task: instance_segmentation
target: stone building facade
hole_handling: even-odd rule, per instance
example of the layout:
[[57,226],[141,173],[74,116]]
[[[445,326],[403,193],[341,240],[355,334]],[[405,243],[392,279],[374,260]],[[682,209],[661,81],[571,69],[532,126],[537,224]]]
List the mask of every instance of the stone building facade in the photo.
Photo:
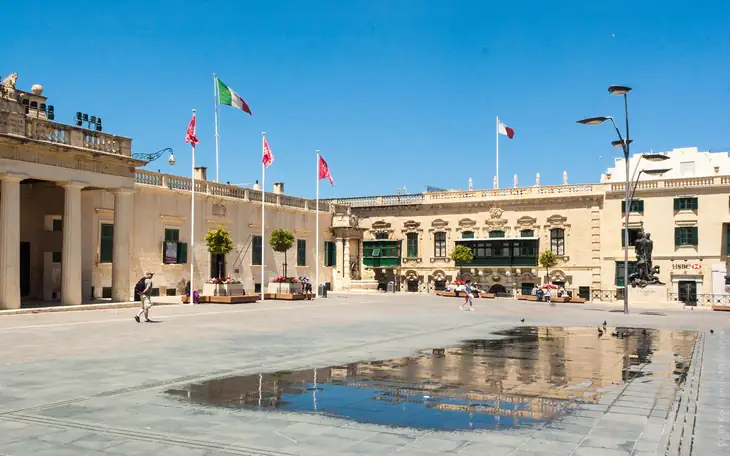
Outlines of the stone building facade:
[[[191,179],[137,169],[147,163],[132,157],[132,139],[54,122],[39,85],[31,93],[18,90],[10,77],[0,87],[0,272],[0,309],[14,309],[44,301],[61,305],[77,305],[103,297],[122,302],[132,300],[134,283],[146,271],[155,271],[154,292],[163,295],[180,295],[190,275],[190,260],[195,257],[195,281],[199,284],[211,277],[220,263],[225,267],[224,274],[241,281],[250,293],[260,289],[262,266],[266,283],[281,273],[284,256],[268,247],[268,237],[273,229],[284,228],[293,232],[297,242],[287,254],[290,276],[315,276],[315,202],[283,194],[283,184],[275,184],[275,192],[265,192],[207,181],[204,169],[197,169],[194,248],[191,241]],[[334,207],[320,202],[320,282],[334,287],[334,242],[331,225]],[[219,226],[228,229],[237,248],[221,261],[215,261],[204,246],[205,233]],[[261,238],[261,199],[266,201],[265,235]],[[259,252],[263,242],[264,258]]]
[[[557,283],[588,299],[607,301],[621,299],[623,287],[623,245],[625,180],[623,159],[619,159],[595,184],[568,185],[566,175],[562,186],[541,186],[538,178],[535,186],[502,189],[426,192],[421,194],[378,196],[337,199],[330,202],[349,207],[356,222],[349,222],[349,252],[355,246],[363,258],[360,263],[362,280],[353,282],[344,277],[339,283],[346,289],[367,289],[391,281],[402,291],[431,291],[460,277],[469,279],[495,292],[510,294],[524,292],[536,284]],[[635,264],[633,242],[639,230],[649,232],[654,243],[654,264],[660,267],[659,279],[666,284],[667,299],[707,305],[728,301],[728,256],[730,237],[730,161],[726,152],[699,152],[695,147],[667,151],[660,167],[668,170],[662,175],[650,175],[642,172],[659,166],[642,160],[642,154],[634,154],[629,165],[637,177],[629,221],[630,273]],[[455,265],[448,255],[459,243],[471,246],[481,259],[470,265]],[[559,265],[548,272],[537,264],[537,255],[547,249],[553,250],[560,259]],[[334,223],[335,236],[345,238]]]

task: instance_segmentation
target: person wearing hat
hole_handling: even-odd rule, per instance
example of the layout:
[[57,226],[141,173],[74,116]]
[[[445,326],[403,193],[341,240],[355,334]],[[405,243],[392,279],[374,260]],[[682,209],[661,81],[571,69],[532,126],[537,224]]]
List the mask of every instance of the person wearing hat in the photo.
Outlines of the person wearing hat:
[[134,318],[139,324],[140,320],[140,316],[144,313],[146,323],[147,322],[152,322],[149,318],[149,310],[153,305],[150,297],[152,288],[152,278],[155,273],[148,271],[145,275],[143,284],[144,288],[142,288],[142,283],[138,284],[139,289],[141,289],[138,293],[140,297],[141,305],[142,308]]

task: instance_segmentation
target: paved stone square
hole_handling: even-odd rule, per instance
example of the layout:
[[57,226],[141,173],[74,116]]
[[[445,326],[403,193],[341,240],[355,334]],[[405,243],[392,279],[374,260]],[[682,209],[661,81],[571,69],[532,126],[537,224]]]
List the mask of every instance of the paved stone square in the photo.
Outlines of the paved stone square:
[[[459,312],[457,299],[418,295],[371,295],[335,294],[315,302],[270,302],[236,306],[166,306],[152,309],[156,324],[137,324],[133,320],[134,309],[121,309],[0,316],[0,454],[9,455],[311,455],[417,455],[440,454],[475,455],[555,455],[596,456],[664,454],[667,448],[674,454],[727,455],[730,442],[725,419],[730,403],[727,392],[730,314],[706,311],[663,311],[663,315],[621,314],[574,304],[549,305],[508,300],[476,300],[476,312]],[[384,360],[410,356],[422,349],[457,345],[462,339],[487,338],[491,333],[520,326],[594,327],[607,319],[609,328],[619,326],[698,331],[693,357],[682,388],[672,388],[669,374],[660,372],[661,359],[641,366],[645,373],[654,374],[628,380],[605,392],[597,402],[545,425],[492,430],[447,432],[365,424],[316,414],[258,411],[229,407],[207,407],[174,400],[164,391],[211,379],[288,370],[294,371],[367,360]]]

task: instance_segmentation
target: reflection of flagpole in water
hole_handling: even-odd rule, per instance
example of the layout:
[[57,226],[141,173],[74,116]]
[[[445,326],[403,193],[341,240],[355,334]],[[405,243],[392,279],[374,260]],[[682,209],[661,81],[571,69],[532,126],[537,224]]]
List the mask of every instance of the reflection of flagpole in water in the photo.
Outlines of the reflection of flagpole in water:
[[262,399],[262,375],[260,372],[259,376],[258,393],[258,406],[261,407]]
[[316,398],[317,388],[317,370],[315,367],[314,372],[314,376],[313,401],[313,405],[315,412],[317,409],[317,402]]

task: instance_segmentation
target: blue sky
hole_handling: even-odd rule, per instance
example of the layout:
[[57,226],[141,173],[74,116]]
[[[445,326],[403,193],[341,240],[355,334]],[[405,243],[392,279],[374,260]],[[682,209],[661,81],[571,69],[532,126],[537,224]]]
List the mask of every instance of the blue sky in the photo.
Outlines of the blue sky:
[[315,149],[321,149],[337,182],[333,189],[323,180],[320,197],[394,193],[397,186],[421,193],[426,185],[464,189],[472,176],[475,188],[491,188],[495,158],[495,115],[517,131],[514,141],[500,141],[500,181],[509,187],[516,172],[522,185],[531,185],[539,171],[544,185],[561,183],[562,170],[568,170],[570,182],[594,182],[620,152],[609,145],[615,134],[608,125],[586,127],[575,124],[576,119],[597,115],[614,115],[623,122],[622,101],[606,92],[610,84],[630,84],[631,135],[635,152],[688,146],[730,150],[730,7],[719,2],[616,1],[612,2],[379,0],[245,1],[194,2],[187,0],[63,3],[41,0],[14,8],[18,20],[4,21],[0,50],[0,75],[18,71],[20,89],[42,82],[60,121],[68,124],[77,110],[103,117],[105,131],[134,138],[134,152],[152,152],[172,146],[178,161],[173,169],[160,159],[147,168],[189,176],[190,152],[183,139],[192,108],[198,109],[198,164],[209,166],[209,176],[215,176],[212,72],[247,100],[255,116],[221,106],[220,180],[239,184],[260,179],[261,131],[266,131],[276,160],[267,173],[267,182],[284,181],[287,193],[314,197]]

